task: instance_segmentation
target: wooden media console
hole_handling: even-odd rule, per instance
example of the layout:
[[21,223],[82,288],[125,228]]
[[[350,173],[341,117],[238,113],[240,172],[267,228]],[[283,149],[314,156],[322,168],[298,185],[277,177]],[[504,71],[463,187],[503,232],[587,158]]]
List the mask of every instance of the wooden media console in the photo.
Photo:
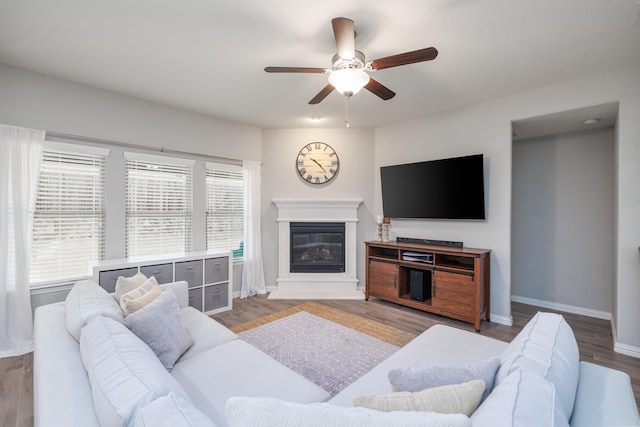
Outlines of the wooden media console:
[[[486,321],[490,321],[490,250],[486,249],[462,248],[434,246],[415,243],[370,241],[366,243],[366,299],[373,297],[432,313],[472,323],[479,332],[481,319],[483,313]],[[418,286],[418,292],[412,292],[412,285],[415,291]],[[421,295],[418,300],[415,295]]]

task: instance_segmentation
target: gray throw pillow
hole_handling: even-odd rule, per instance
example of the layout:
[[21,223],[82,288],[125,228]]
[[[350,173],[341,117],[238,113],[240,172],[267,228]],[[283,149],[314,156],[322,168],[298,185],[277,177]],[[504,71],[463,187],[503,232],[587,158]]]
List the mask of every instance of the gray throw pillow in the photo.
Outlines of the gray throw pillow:
[[152,349],[160,361],[167,370],[171,370],[181,355],[194,344],[187,325],[182,317],[175,293],[168,288],[160,296],[144,307],[126,317],[124,322],[126,326]]
[[391,370],[388,374],[389,379],[394,391],[415,392],[427,389],[433,387],[455,384],[459,384],[480,379],[484,381],[486,387],[481,399],[484,400],[493,388],[495,376],[500,364],[500,358],[496,357],[477,362],[442,365],[419,365]]

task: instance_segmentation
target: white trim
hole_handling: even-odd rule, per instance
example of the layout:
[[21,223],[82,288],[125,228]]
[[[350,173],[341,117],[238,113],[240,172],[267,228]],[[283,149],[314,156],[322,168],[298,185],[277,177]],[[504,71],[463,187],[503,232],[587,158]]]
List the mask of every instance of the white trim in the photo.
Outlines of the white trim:
[[[272,291],[276,293],[286,291],[285,297],[297,296],[306,291],[310,293],[324,292],[323,297],[329,295],[324,291],[331,291],[332,295],[342,292],[350,298],[364,296],[362,291],[356,292],[358,287],[357,268],[357,225],[358,217],[357,212],[358,206],[362,203],[362,199],[329,199],[325,200],[309,199],[272,199],[277,208],[278,238],[278,268],[277,289]],[[345,271],[341,273],[291,273],[289,260],[290,254],[290,222],[330,222],[345,223]]]
[[195,163],[195,160],[182,158],[172,157],[160,156],[144,153],[134,152],[130,152],[126,151],[122,153],[126,160],[130,160],[147,162],[151,162],[165,164],[169,164],[182,166],[193,167]]
[[507,326],[513,326],[513,317],[511,316],[504,316],[491,313],[490,315],[491,323],[495,323]]
[[110,153],[110,149],[97,147],[86,145],[67,143],[56,141],[45,140],[43,145],[43,149],[47,151],[67,152],[68,153],[80,154],[97,156],[108,157]]
[[512,295],[511,297],[511,301],[544,308],[566,312],[606,320],[612,320],[612,314],[608,312],[575,306],[559,303]]
[[619,343],[615,342],[617,343],[614,343],[614,351],[618,353],[638,358],[640,358],[640,347],[637,347],[625,344]]

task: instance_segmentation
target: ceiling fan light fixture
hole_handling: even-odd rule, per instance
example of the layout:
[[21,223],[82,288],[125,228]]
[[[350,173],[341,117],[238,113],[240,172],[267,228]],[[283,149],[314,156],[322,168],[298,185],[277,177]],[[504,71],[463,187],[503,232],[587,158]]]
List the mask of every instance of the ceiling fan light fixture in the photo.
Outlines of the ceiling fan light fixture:
[[361,69],[348,68],[332,71],[328,78],[329,83],[340,93],[345,96],[349,97],[357,93],[365,86],[366,86],[370,79],[369,75]]

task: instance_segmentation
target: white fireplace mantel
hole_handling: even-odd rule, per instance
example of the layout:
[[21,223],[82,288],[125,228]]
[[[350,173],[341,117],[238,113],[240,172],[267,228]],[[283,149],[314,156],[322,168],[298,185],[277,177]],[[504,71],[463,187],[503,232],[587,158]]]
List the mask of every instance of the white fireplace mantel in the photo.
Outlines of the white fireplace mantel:
[[[361,199],[272,199],[278,210],[277,220],[279,229],[278,246],[278,269],[277,290],[272,290],[269,299],[364,299],[364,293],[357,290],[358,281],[357,276],[357,225],[358,219],[357,210],[362,201]],[[339,222],[345,224],[345,273],[291,273],[289,260],[290,254],[290,222]]]

